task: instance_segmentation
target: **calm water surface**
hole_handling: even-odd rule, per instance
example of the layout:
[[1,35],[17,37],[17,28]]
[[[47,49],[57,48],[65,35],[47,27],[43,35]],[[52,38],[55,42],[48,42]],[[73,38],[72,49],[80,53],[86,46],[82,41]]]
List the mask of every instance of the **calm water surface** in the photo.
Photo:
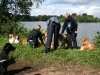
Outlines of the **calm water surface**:
[[[78,46],[82,45],[81,44],[81,40],[84,36],[85,37],[89,38],[92,43],[94,38],[97,34],[97,30],[98,31],[100,32],[100,23],[78,23],[78,33],[77,38]],[[46,29],[47,27],[46,22],[39,21],[37,22],[21,22],[26,25],[25,26],[25,27],[31,29],[37,25],[38,24],[42,25],[41,26],[41,29]],[[61,27],[63,24],[64,23],[61,23]],[[62,29],[63,28],[61,28],[60,33]],[[63,32],[66,33],[66,32],[67,31]]]

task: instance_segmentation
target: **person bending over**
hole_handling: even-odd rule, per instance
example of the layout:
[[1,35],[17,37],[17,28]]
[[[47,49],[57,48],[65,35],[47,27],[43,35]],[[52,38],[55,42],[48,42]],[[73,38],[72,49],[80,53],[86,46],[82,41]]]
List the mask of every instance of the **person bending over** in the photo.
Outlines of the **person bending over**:
[[58,40],[60,27],[60,22],[57,16],[54,16],[50,17],[47,21],[47,34],[48,32],[47,38],[47,42],[45,48],[45,52],[46,54],[50,52],[50,48],[53,36],[54,33],[54,48],[55,50],[58,49]]

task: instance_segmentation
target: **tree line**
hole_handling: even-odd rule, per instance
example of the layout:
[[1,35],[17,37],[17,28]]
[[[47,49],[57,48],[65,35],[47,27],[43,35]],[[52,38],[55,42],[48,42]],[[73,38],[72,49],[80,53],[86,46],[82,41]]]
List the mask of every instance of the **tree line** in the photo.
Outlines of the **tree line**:
[[[30,10],[32,9],[30,9],[34,4],[34,3],[36,4],[36,8],[38,8],[41,3],[42,5],[42,2],[46,1],[44,0],[0,0],[0,34],[4,34],[7,33],[7,34],[11,33],[18,34],[19,32],[19,34],[23,33],[21,34],[25,35],[27,30],[28,29],[24,28],[24,25],[21,25],[20,21],[47,21],[48,18],[52,16],[53,15],[42,15],[34,16],[30,16]],[[75,13],[74,12],[71,16],[78,22],[100,22],[100,18],[96,17],[95,19],[93,16],[94,15],[88,15],[85,13],[81,14],[83,15],[78,15]],[[59,15],[61,16],[58,16],[61,22],[63,22],[65,18],[64,19],[64,15]]]
[[[80,23],[85,22],[85,23],[94,22],[100,22],[100,18],[96,17],[94,19],[93,15],[87,15],[87,13],[83,13],[82,15],[78,15],[75,13],[74,12],[71,16],[78,22]],[[52,16],[53,15],[40,15],[36,16],[24,15],[17,15],[16,18],[19,19],[19,17],[21,21],[47,21],[48,18]],[[64,15],[59,15],[61,16],[58,16],[60,21],[63,22],[64,22],[64,18],[65,19]]]

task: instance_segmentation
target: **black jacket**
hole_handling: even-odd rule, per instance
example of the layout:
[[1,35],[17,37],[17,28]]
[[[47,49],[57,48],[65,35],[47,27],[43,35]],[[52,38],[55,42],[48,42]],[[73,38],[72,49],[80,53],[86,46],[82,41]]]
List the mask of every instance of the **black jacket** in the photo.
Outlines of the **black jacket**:
[[[67,32],[71,32],[70,31],[72,32],[77,31],[78,25],[74,19],[70,16],[70,20],[68,22],[68,20],[65,19],[62,29],[61,33],[63,33],[65,30],[66,28]],[[70,21],[71,25],[71,30],[68,29],[68,24]]]
[[40,31],[36,29],[33,29],[30,33],[28,37],[27,41],[32,40],[37,43],[38,43],[38,37],[41,41],[43,45],[43,42],[42,35]]

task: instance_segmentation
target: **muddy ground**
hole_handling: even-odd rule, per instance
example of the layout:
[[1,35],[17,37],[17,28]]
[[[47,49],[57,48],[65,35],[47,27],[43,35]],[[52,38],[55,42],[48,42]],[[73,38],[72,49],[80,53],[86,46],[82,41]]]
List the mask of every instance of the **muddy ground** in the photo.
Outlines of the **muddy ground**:
[[82,65],[78,64],[68,64],[70,63],[60,64],[51,65],[41,66],[34,66],[30,64],[26,63],[28,64],[24,63],[21,62],[17,61],[16,61],[16,62],[8,66],[8,71],[9,75],[100,75],[100,69],[95,68]]

